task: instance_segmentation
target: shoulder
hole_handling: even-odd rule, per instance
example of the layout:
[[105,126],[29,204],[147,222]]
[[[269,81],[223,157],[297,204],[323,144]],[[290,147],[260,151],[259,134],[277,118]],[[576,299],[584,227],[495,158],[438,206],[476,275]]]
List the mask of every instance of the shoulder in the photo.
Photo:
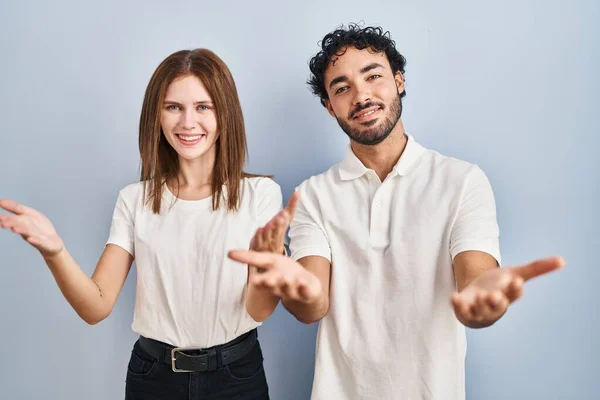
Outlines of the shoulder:
[[138,208],[142,207],[143,203],[145,183],[144,181],[130,184],[124,187],[119,191],[117,203],[124,204],[132,211]]
[[132,183],[122,188],[119,192],[119,197],[126,201],[134,201],[143,197],[144,189],[149,190],[149,186],[150,182],[148,181],[142,181],[140,182]]
[[242,194],[242,203],[247,202],[250,204],[255,203],[261,204],[266,201],[269,202],[282,203],[282,191],[280,185],[273,180],[272,178],[260,176],[243,177],[241,186]]
[[422,171],[428,174],[432,179],[439,180],[446,186],[455,186],[462,187],[466,181],[473,178],[478,179],[486,179],[485,174],[479,166],[473,163],[453,157],[444,155],[434,150],[426,150],[422,157],[420,164]]
[[242,186],[245,187],[250,188],[254,190],[267,190],[280,189],[280,187],[273,179],[269,177],[259,176],[250,176],[242,178]]
[[281,195],[281,188],[279,184],[275,182],[272,178],[268,177],[258,176],[252,176],[250,177],[246,177],[242,179],[242,189],[244,193],[248,193],[252,196],[257,196],[262,197],[266,195]]
[[123,196],[128,198],[133,196],[137,196],[142,193],[143,193],[144,187],[144,181],[140,182],[138,182],[130,184],[122,188],[119,192],[119,194]]
[[340,164],[339,163],[332,166],[324,172],[311,176],[298,185],[296,189],[302,193],[302,194],[311,196],[322,192],[331,190],[342,182],[339,171]]

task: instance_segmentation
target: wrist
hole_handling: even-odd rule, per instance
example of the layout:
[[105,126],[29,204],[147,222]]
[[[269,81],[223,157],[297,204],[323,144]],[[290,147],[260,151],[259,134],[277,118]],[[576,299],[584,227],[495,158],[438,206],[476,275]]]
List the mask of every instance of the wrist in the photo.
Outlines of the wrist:
[[51,263],[59,259],[63,256],[66,251],[65,245],[61,243],[61,247],[56,251],[48,252],[44,252],[40,251],[41,254],[44,259],[47,263]]

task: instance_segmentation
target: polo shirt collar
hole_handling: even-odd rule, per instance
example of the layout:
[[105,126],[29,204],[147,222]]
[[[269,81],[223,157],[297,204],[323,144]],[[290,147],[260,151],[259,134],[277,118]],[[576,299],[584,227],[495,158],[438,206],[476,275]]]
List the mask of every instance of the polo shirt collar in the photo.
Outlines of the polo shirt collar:
[[[410,172],[410,168],[425,151],[425,148],[415,141],[412,135],[407,134],[407,144],[400,158],[392,170],[397,174],[401,176],[406,175]],[[353,152],[351,146],[349,145],[344,159],[339,166],[339,172],[341,180],[352,180],[361,177],[369,171],[356,156]]]

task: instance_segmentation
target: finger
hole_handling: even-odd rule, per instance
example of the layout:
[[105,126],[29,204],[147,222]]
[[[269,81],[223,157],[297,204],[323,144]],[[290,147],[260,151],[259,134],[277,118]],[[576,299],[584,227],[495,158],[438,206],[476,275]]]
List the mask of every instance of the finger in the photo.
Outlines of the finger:
[[6,199],[1,199],[0,202],[0,208],[2,208],[14,214],[21,215],[30,212],[34,212],[36,211],[31,208],[26,206],[18,203],[12,200]]
[[250,277],[249,281],[251,285],[262,288],[265,288],[266,286],[264,282],[264,275],[266,274],[258,274]]
[[266,288],[267,289],[271,289],[276,286],[277,276],[276,274],[270,273],[263,273],[265,274],[256,275],[252,277],[251,282],[254,285],[258,287]]
[[279,247],[283,246],[284,238],[287,229],[289,225],[285,219],[281,218],[278,222],[277,229],[274,235],[275,244]]
[[289,280],[285,278],[287,277],[284,275],[280,275],[277,279],[277,285],[276,283],[277,290],[272,293],[275,294],[280,297],[289,290]]
[[551,257],[538,260],[523,266],[515,267],[511,268],[512,272],[517,273],[525,282],[531,279],[556,270],[562,268],[566,264],[565,260],[561,257]]
[[309,301],[316,298],[321,293],[322,287],[318,278],[314,277],[312,279],[307,277],[297,277],[297,287],[299,300],[304,301]]
[[[6,229],[11,229],[13,232],[21,234],[19,233],[24,229],[26,229],[26,221],[22,219],[22,217],[17,215],[15,216],[9,216],[7,215],[2,217],[2,227]],[[14,230],[16,229],[17,231]]]
[[265,269],[272,269],[274,265],[276,259],[274,253],[252,251],[246,250],[232,250],[228,252],[228,257],[233,260],[242,263]]
[[308,286],[305,282],[299,280],[297,284],[297,299],[295,300],[302,301],[308,301],[311,297],[311,292]]
[[487,305],[490,310],[495,312],[501,309],[501,307],[502,301],[504,297],[502,293],[499,291],[495,291],[488,294],[486,300]]
[[522,296],[523,290],[523,286],[524,280],[520,276],[516,276],[509,284],[506,291],[506,295],[510,303],[515,301]]
[[9,219],[7,215],[0,215],[0,227],[5,229],[7,228],[6,224],[7,226]]
[[27,242],[33,246],[40,246],[41,244],[40,239],[36,237],[32,236],[28,236],[30,237],[24,237],[24,238]]
[[301,298],[299,291],[298,280],[296,277],[286,274],[284,278],[284,285],[282,288],[282,294],[286,297],[293,300],[300,300]]
[[286,208],[288,216],[288,221],[289,221],[293,220],[299,201],[300,195],[301,194],[297,191],[292,194],[292,195],[288,201]]
[[15,220],[15,216],[9,215],[0,215],[0,227],[7,229],[10,229],[14,223]]
[[490,314],[490,310],[486,303],[487,294],[480,291],[475,297],[475,303],[471,306],[471,310],[474,316],[474,319],[478,321],[484,320],[486,316]]
[[273,229],[275,225],[275,221],[277,216],[273,217],[263,228],[265,232],[266,232]]
[[510,304],[510,302],[508,298],[502,294],[500,303],[496,306],[495,311],[495,312],[500,313],[504,313],[508,308]]
[[280,225],[284,224],[285,226],[288,222],[287,210],[283,209],[272,218],[265,226],[265,228],[272,230],[276,230],[278,229]]
[[279,274],[271,273],[272,274],[268,274],[265,278],[265,285],[270,289],[272,294],[276,296],[281,297],[282,290],[281,287],[282,286],[281,281],[281,277]]
[[274,220],[270,222],[269,221],[268,227],[265,231],[265,241],[266,247],[267,249],[272,250],[273,245],[275,238],[274,232],[276,231],[277,227],[277,219]]
[[263,277],[263,283],[266,287],[270,288],[274,288],[279,285],[277,283],[279,277],[273,274],[268,274]]
[[264,249],[265,241],[264,236],[265,238],[265,229],[263,228],[259,228],[256,233],[256,245],[258,249]]
[[281,210],[274,216],[273,216],[265,226],[266,229],[275,229],[277,224],[277,220],[281,218],[283,218],[287,220],[287,211],[285,208]]
[[248,264],[249,270],[249,275],[252,276],[262,274],[267,271],[265,269],[252,265]]
[[454,308],[456,314],[460,315],[463,318],[469,320],[473,318],[470,308],[466,301],[462,297],[459,293],[454,293],[451,297],[451,301]]
[[24,226],[19,224],[14,226],[10,229],[16,234],[18,234],[24,237],[25,239],[28,235],[28,229]]
[[466,307],[463,307],[463,301],[458,293],[453,293],[450,297],[450,302],[455,311],[461,314],[465,311],[466,311]]

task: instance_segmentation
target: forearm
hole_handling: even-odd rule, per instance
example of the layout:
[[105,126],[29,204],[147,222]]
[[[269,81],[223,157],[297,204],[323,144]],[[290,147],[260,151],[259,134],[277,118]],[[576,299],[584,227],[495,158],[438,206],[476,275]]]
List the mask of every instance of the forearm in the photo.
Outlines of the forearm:
[[454,268],[457,287],[457,291],[461,292],[476,279],[490,270],[500,267],[494,257],[486,253],[478,251],[466,251],[457,255],[454,261]]
[[110,308],[104,298],[100,287],[89,277],[85,273],[64,247],[58,254],[51,256],[43,257],[56,281],[58,286],[66,300],[83,320],[90,324],[96,324],[105,318],[110,312]]
[[[262,322],[271,316],[280,301],[280,297],[275,295],[270,291],[256,286],[251,283],[251,278],[258,273],[255,267],[249,266],[249,272],[248,285],[246,297],[246,309],[249,315],[257,322]],[[274,253],[286,255],[285,247],[283,245]],[[265,251],[262,249],[258,249],[251,245],[249,250],[258,251]]]
[[257,322],[263,322],[273,313],[279,302],[280,298],[274,295],[269,291],[264,289],[258,288],[250,283],[248,286],[246,298],[246,309],[249,315]]
[[329,307],[329,299],[327,293],[323,290],[320,295],[308,302],[303,302],[289,299],[284,296],[282,302],[285,308],[301,322],[307,324],[311,324],[320,320],[327,314]]

